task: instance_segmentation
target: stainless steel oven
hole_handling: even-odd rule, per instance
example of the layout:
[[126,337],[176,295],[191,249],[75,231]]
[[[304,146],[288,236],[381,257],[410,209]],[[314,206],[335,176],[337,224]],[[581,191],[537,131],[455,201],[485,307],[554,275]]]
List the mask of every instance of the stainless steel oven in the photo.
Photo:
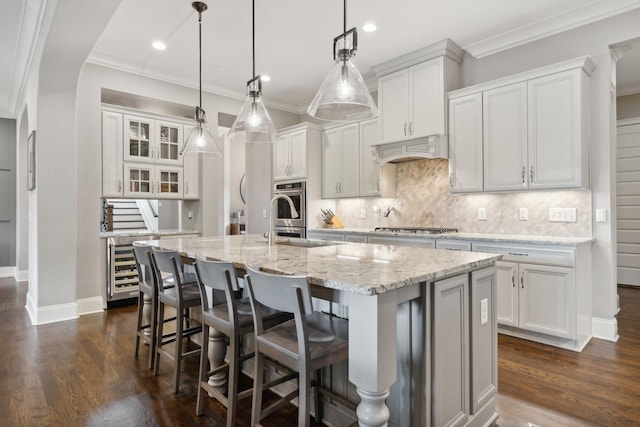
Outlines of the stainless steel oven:
[[274,230],[275,236],[285,237],[298,238],[306,238],[306,228],[302,227],[275,227]]
[[306,182],[294,182],[292,183],[286,183],[276,184],[274,190],[274,195],[286,195],[291,198],[295,207],[299,214],[298,218],[292,218],[291,211],[288,201],[284,199],[277,199],[276,214],[274,222],[276,229],[284,227],[290,228],[294,227],[300,229],[306,229]]

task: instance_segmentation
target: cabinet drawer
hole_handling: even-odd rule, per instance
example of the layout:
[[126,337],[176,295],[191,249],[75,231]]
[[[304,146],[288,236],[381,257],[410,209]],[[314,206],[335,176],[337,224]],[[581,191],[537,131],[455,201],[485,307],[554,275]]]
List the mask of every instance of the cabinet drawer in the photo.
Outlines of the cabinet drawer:
[[575,266],[575,250],[571,249],[561,249],[523,245],[519,245],[515,246],[486,243],[472,244],[473,251],[479,252],[494,253],[503,255],[502,261],[524,262],[535,264],[540,264],[573,267]]
[[472,246],[471,242],[467,241],[457,240],[443,240],[437,239],[435,244],[436,249],[441,249],[461,251],[471,251]]
[[435,248],[435,240],[418,238],[397,237],[385,236],[375,236],[369,235],[368,242],[374,244],[385,244],[389,245],[410,246],[418,247]]

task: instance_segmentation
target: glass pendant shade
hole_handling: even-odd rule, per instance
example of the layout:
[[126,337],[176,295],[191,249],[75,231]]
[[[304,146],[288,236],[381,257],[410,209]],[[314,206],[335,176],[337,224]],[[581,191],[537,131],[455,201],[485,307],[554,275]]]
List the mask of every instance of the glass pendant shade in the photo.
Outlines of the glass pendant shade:
[[222,157],[222,153],[216,140],[210,132],[207,126],[206,118],[203,110],[196,106],[196,122],[191,130],[187,139],[183,150],[181,154],[186,155],[195,155],[199,154],[205,157],[209,157],[218,158]]
[[309,115],[318,119],[334,121],[358,121],[376,117],[378,113],[376,105],[372,98],[360,73],[350,56],[345,59],[337,58],[307,110]]
[[229,137],[233,142],[256,143],[270,143],[276,140],[277,135],[277,131],[262,100],[260,92],[249,83],[248,88],[248,95],[240,111],[229,132]]

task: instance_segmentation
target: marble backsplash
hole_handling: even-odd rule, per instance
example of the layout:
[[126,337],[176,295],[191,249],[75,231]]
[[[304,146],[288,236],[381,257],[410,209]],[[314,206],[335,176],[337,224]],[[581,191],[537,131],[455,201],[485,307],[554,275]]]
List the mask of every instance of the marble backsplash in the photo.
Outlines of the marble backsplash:
[[[448,161],[441,159],[434,160],[417,160],[397,164],[397,189],[395,198],[374,198],[340,199],[336,201],[336,212],[343,221],[345,227],[372,228],[379,226],[450,227],[458,228],[461,232],[533,235],[549,235],[567,237],[590,237],[592,232],[591,217],[591,190],[559,191],[537,191],[459,195],[449,194]],[[549,222],[549,208],[577,208],[577,223],[556,222]],[[395,208],[386,219],[375,212],[375,208],[383,209],[388,206]],[[519,216],[519,208],[528,208],[528,220],[520,221]],[[487,220],[478,220],[478,210],[482,207],[486,208]],[[360,218],[363,210],[367,218]]]

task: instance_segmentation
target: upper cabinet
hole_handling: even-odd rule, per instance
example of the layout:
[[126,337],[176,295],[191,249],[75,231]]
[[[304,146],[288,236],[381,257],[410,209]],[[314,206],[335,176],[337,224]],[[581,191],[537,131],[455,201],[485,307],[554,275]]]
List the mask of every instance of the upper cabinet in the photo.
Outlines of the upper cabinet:
[[308,123],[304,123],[300,125],[291,126],[280,131],[277,139],[274,144],[273,161],[273,177],[274,181],[300,180],[307,178],[308,174],[307,161],[308,152],[307,145],[311,143],[320,144],[320,130],[318,126]]
[[[452,191],[485,192],[536,189],[589,188],[588,79],[595,67],[587,56],[529,72],[449,93],[450,131],[450,151],[459,153],[452,163]],[[459,145],[460,141],[464,141],[470,153],[482,153],[482,173],[478,175],[478,164],[470,160],[464,161]],[[476,110],[467,117],[465,123],[453,118],[472,97],[476,102]],[[459,176],[476,176],[477,182],[473,185],[466,184],[466,188],[456,181]],[[481,110],[477,105],[481,98]]]
[[144,115],[130,114],[123,109],[124,112],[106,110],[102,112],[102,197],[139,197],[180,199],[184,198],[199,199],[199,170],[197,157],[184,162],[180,152],[183,146],[184,124],[177,121],[167,120],[163,117],[149,117]]
[[449,180],[451,193],[464,192],[477,192],[483,190],[482,164],[482,94],[473,94],[451,100],[449,110],[449,127],[450,131],[449,146]]
[[358,197],[359,193],[359,123],[355,123],[322,131],[322,198]]
[[372,119],[359,123],[360,135],[360,150],[359,165],[360,173],[359,194],[363,197],[373,196],[378,197],[395,197],[396,183],[396,165],[392,163],[388,163],[381,166],[377,163],[376,156],[375,147],[379,142],[379,132],[378,119]]
[[460,64],[463,51],[448,39],[435,45],[411,53],[374,67],[374,70],[378,76],[378,95],[380,144],[425,138],[431,136],[439,136],[445,143],[445,149],[441,151],[437,157],[446,157],[447,113],[447,102],[446,93],[460,87]]

